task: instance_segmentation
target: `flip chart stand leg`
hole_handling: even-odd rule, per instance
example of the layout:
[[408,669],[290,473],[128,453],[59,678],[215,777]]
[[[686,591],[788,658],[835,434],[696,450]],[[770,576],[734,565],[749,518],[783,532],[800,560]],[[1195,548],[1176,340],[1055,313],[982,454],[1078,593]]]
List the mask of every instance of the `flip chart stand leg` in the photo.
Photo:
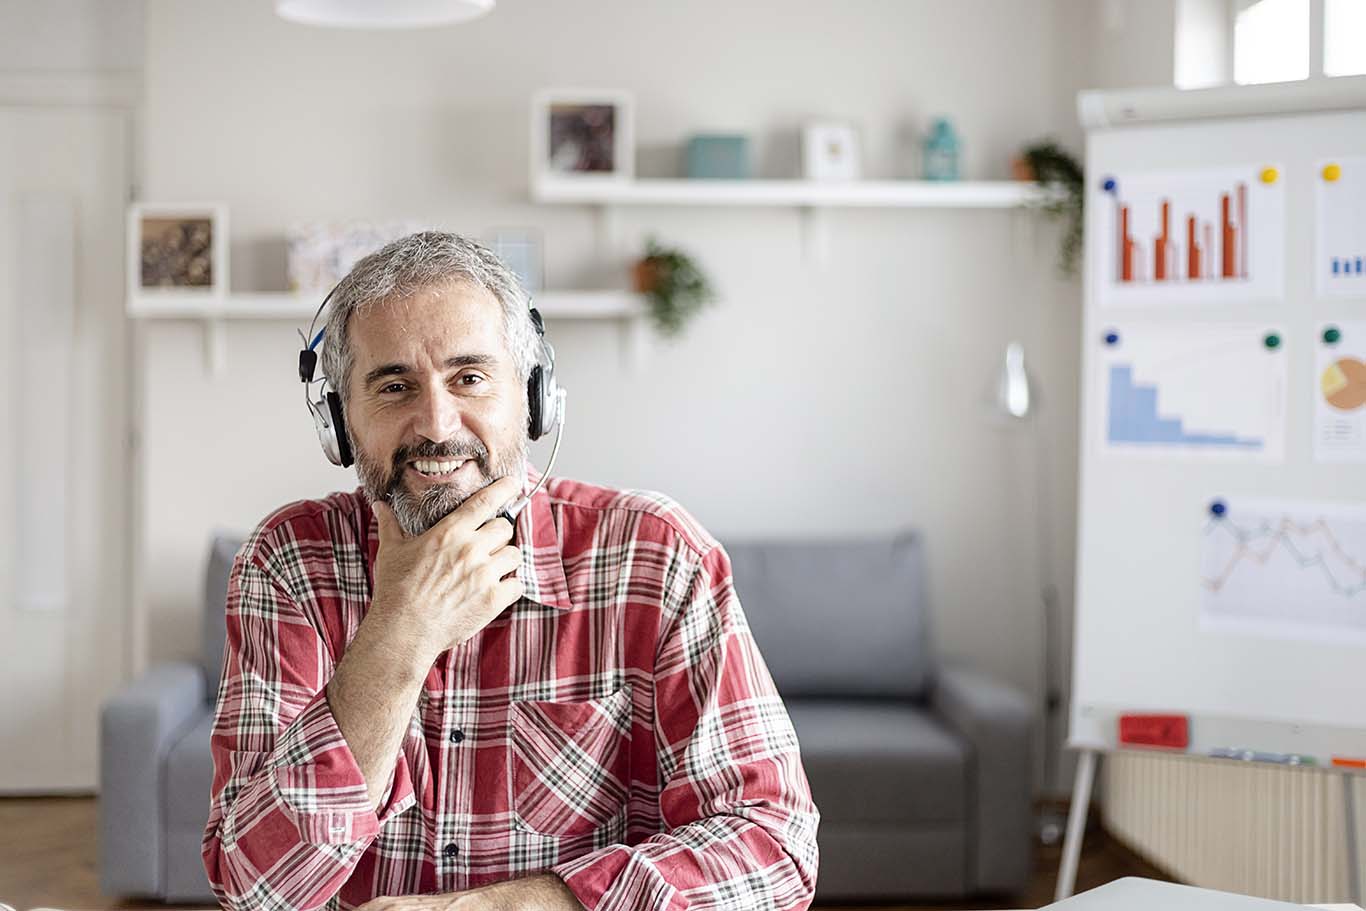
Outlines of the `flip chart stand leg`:
[[1358,906],[1362,905],[1361,864],[1357,835],[1357,824],[1354,800],[1354,790],[1355,780],[1353,774],[1343,774],[1344,815],[1346,830],[1346,840],[1348,881],[1351,901]]
[[1060,901],[1071,896],[1074,890],[1076,875],[1088,808],[1091,795],[1095,768],[1098,758],[1098,751],[1091,749],[1082,749],[1079,755],[1061,861],[1055,892],[1055,901]]

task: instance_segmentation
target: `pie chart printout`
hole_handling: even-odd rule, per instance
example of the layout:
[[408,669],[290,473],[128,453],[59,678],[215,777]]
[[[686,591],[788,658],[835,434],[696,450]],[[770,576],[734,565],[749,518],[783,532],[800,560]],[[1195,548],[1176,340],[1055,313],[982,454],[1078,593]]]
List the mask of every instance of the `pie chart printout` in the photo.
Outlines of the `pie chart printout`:
[[1315,342],[1314,426],[1314,458],[1319,462],[1347,462],[1366,461],[1366,321],[1323,322],[1318,326]]

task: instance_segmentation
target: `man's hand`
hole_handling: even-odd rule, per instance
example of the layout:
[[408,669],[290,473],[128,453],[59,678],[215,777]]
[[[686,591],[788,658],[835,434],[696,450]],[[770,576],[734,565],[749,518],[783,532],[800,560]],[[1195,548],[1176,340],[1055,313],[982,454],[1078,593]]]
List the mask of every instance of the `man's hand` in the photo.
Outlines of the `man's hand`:
[[463,892],[418,896],[385,896],[375,898],[361,906],[357,911],[584,911],[583,906],[558,877],[547,873],[502,882]]
[[378,502],[373,505],[378,521],[380,542],[374,571],[375,589],[370,610],[374,622],[384,624],[414,647],[428,668],[440,653],[467,641],[524,593],[515,572],[522,560],[520,549],[510,543],[514,527],[504,519],[494,518],[496,511],[520,493],[520,480],[510,474],[475,492],[458,508],[421,535],[405,538],[387,503]]

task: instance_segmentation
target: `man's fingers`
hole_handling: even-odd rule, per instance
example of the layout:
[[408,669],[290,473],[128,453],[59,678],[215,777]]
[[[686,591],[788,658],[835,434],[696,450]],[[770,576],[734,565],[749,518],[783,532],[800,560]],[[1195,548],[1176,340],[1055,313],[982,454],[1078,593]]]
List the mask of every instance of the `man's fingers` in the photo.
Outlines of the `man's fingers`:
[[468,528],[477,529],[493,517],[501,507],[516,497],[521,491],[522,479],[512,474],[498,479],[471,495],[453,514],[459,516],[458,522]]
[[509,544],[513,535],[513,525],[501,517],[494,517],[482,525],[475,533],[478,539],[486,548],[485,553],[494,554],[501,548]]

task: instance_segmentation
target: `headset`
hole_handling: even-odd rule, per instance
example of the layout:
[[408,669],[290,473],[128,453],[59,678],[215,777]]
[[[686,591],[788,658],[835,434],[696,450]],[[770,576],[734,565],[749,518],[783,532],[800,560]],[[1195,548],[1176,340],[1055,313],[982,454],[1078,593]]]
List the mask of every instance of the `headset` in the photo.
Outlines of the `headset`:
[[[537,335],[537,362],[533,367],[527,382],[528,412],[527,433],[532,442],[555,430],[555,439],[546,469],[534,488],[498,514],[514,525],[517,516],[548,478],[559,450],[565,417],[566,391],[558,385],[555,374],[555,351],[545,336],[543,317],[535,306],[530,306],[530,316]],[[306,404],[311,415],[324,453],[332,464],[347,468],[354,463],[354,455],[347,431],[340,398],[326,374],[315,380],[319,347],[326,329],[317,325],[319,317],[340,285],[329,292],[315,313],[307,334],[299,333],[304,345],[299,355],[298,374],[304,386]],[[316,397],[311,388],[316,382],[318,386]]]

